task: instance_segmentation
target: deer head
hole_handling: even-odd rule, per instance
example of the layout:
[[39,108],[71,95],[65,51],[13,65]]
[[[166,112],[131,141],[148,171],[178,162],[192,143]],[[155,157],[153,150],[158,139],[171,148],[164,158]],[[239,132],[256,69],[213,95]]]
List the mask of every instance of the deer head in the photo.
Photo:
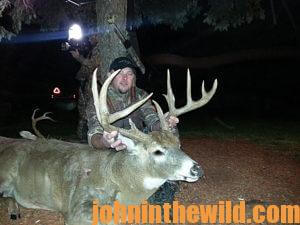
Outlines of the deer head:
[[[150,189],[158,187],[167,180],[181,180],[193,182],[199,179],[203,174],[201,167],[181,150],[179,138],[174,135],[169,129],[165,120],[165,116],[162,111],[158,103],[154,102],[160,119],[161,127],[161,131],[154,131],[146,134],[138,130],[132,121],[130,121],[131,129],[127,130],[110,125],[117,120],[126,116],[135,110],[143,104],[150,98],[152,94],[149,95],[144,99],[119,112],[110,114],[106,102],[108,86],[120,70],[115,71],[104,83],[102,87],[99,96],[96,81],[96,69],[93,75],[92,90],[97,117],[104,130],[110,132],[114,130],[119,131],[119,137],[127,146],[126,154],[133,156],[136,164],[143,164],[143,167],[136,166],[144,171],[142,179],[145,187]],[[210,92],[206,93],[204,89],[204,85],[202,85],[202,92],[203,96],[198,102],[192,102],[190,94],[190,77],[188,71],[188,104],[182,109],[176,109],[174,105],[175,100],[170,83],[170,76],[168,70],[168,92],[167,99],[170,109],[170,114],[177,116],[200,107],[207,103],[213,95],[217,86],[216,80],[213,88]]]

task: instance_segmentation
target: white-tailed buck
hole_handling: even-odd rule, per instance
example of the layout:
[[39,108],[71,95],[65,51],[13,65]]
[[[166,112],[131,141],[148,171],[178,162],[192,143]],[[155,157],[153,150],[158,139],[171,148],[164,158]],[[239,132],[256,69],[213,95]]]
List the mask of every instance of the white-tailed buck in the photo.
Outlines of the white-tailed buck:
[[[105,82],[98,97],[95,70],[93,78],[93,96],[98,119],[106,131],[119,130],[119,137],[127,146],[126,150],[118,152],[110,149],[96,151],[86,145],[82,144],[65,142],[60,140],[40,138],[22,139],[16,139],[0,137],[0,192],[2,196],[10,198],[12,208],[11,212],[14,216],[18,215],[18,204],[28,208],[52,210],[62,213],[67,225],[90,225],[92,221],[92,200],[99,200],[100,204],[112,205],[117,200],[122,204],[139,204],[150,196],[167,180],[180,180],[190,182],[197,181],[203,174],[201,167],[181,150],[180,141],[169,129],[159,106],[155,102],[161,123],[161,130],[145,134],[135,128],[135,126],[131,121],[131,129],[127,130],[118,128],[110,125],[115,121],[129,114],[149,99],[151,95],[139,102],[122,111],[113,114],[109,114],[106,102],[107,89],[110,83],[119,71],[114,72]],[[216,80],[211,91],[206,93],[202,84],[202,98],[196,102],[191,101],[190,78],[188,71],[188,103],[184,108],[176,109],[174,105],[175,100],[170,85],[170,77],[168,71],[168,95],[166,96],[170,110],[170,114],[178,116],[184,113],[200,107],[207,103],[215,93],[217,86]]]

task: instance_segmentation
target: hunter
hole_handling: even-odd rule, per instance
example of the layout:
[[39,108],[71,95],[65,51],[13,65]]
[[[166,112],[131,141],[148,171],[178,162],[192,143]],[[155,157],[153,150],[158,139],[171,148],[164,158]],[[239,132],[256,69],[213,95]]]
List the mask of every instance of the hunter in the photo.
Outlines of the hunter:
[[[144,98],[148,95],[145,91],[137,87],[136,86],[136,79],[137,67],[128,57],[119,57],[112,62],[109,68],[109,73],[100,76],[100,83],[103,84],[107,77],[115,71],[121,69],[118,75],[114,79],[108,89],[107,99],[107,103],[111,113],[122,110],[132,104]],[[117,138],[118,134],[116,130],[110,133],[103,131],[103,130],[97,118],[92,98],[87,105],[86,113],[88,122],[88,143],[96,149],[111,148],[117,151],[126,149],[127,146]],[[133,121],[136,127],[140,130],[146,133],[148,132],[160,130],[160,125],[159,118],[153,105],[149,99],[146,103],[128,116],[112,124],[112,125],[130,130],[129,118]],[[174,198],[174,194],[178,188],[178,184],[174,182],[166,182],[157,192],[148,199],[150,204],[158,204],[162,205],[167,202],[172,203]],[[177,124],[179,122],[178,117],[170,116],[166,118],[169,126],[174,134],[178,135]]]
[[70,51],[70,53],[76,61],[80,63],[80,68],[76,75],[75,79],[79,81],[78,100],[78,106],[77,104],[78,113],[77,135],[81,142],[87,142],[87,129],[88,131],[87,125],[86,110],[87,104],[92,97],[91,88],[91,83],[93,71],[100,65],[98,49],[96,47],[98,43],[97,35],[93,35],[89,36],[88,40],[90,44],[89,52],[86,57],[77,50],[78,49]]

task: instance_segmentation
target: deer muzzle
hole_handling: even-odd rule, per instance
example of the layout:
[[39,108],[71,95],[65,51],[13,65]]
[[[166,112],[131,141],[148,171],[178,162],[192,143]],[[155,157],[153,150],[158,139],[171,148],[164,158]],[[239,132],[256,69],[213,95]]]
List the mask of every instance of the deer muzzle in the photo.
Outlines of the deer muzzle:
[[191,169],[190,172],[193,177],[197,177],[201,178],[204,174],[204,172],[200,165],[199,166],[196,162]]

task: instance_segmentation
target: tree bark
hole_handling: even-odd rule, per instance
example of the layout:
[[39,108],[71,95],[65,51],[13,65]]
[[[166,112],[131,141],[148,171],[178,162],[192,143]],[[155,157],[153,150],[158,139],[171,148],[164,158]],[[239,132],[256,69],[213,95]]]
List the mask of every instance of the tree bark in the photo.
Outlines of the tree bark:
[[115,23],[123,34],[127,36],[126,28],[127,6],[127,0],[96,0],[97,23],[99,35],[99,40],[98,44],[96,48],[98,52],[98,55],[100,63],[98,70],[98,74],[105,74],[108,72],[110,63],[116,58],[122,56],[126,56],[126,50],[120,40],[117,36],[112,29],[111,25],[108,23],[108,19],[114,17]]
[[285,0],[281,0],[283,6],[288,16],[294,30],[297,31],[297,27],[293,16],[286,1]]
[[279,48],[261,49],[255,49],[243,50],[236,52],[226,53],[214,56],[202,57],[185,57],[177,55],[169,54],[157,54],[149,56],[144,59],[146,63],[154,65],[170,65],[182,67],[207,69],[219,66],[237,63],[254,60],[265,60],[287,58],[300,58],[300,51],[295,47],[277,47]]

